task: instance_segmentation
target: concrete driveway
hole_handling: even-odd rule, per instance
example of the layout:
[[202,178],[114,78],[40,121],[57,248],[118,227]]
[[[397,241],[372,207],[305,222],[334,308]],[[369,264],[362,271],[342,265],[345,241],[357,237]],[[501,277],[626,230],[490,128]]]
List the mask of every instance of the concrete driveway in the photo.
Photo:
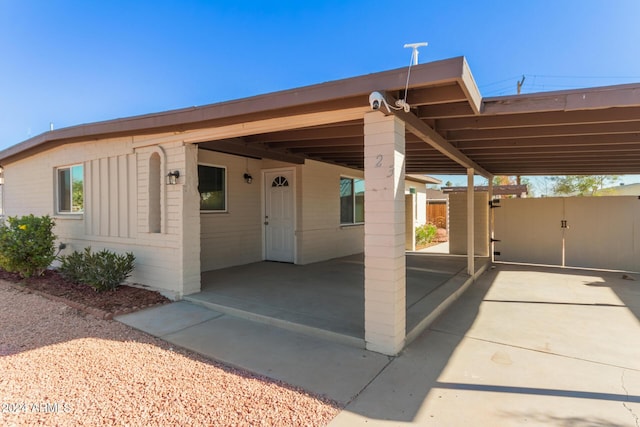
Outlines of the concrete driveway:
[[301,387],[312,392],[326,395],[346,406],[331,426],[388,426],[409,425],[432,426],[501,426],[528,425],[593,427],[606,426],[640,426],[640,275],[628,276],[618,273],[497,264],[485,273],[445,312],[400,355],[393,358],[221,313],[184,301],[123,316],[119,320],[176,344],[204,354],[214,359]]
[[382,425],[467,426],[553,425],[558,426],[638,426],[640,412],[640,282],[622,274],[498,264],[484,275],[446,312],[399,357],[392,361],[374,381],[332,422],[332,426]]

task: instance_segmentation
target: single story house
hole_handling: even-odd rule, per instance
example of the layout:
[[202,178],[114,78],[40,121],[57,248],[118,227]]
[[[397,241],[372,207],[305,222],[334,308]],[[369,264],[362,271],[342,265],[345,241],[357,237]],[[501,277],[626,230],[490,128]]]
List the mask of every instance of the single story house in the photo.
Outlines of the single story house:
[[427,184],[441,184],[440,180],[428,176],[415,174],[407,174],[405,178],[405,194],[415,194],[415,202],[413,208],[413,227],[427,224],[427,212],[426,208],[427,204]]
[[[137,262],[132,279],[178,297],[200,291],[201,272],[265,260],[304,264],[361,252],[365,252],[365,333],[368,349],[395,355],[405,343],[405,174],[466,174],[470,183],[476,173],[490,179],[495,175],[578,173],[638,173],[640,166],[640,85],[482,99],[464,57],[460,57],[413,66],[407,87],[407,68],[398,69],[228,102],[81,125],[43,133],[0,152],[4,178],[4,215],[49,214],[56,219],[56,234],[72,250],[88,246],[134,252]],[[474,247],[474,191],[467,196],[467,247]],[[407,108],[395,107],[405,93]],[[467,258],[472,275],[474,258],[471,250]]]

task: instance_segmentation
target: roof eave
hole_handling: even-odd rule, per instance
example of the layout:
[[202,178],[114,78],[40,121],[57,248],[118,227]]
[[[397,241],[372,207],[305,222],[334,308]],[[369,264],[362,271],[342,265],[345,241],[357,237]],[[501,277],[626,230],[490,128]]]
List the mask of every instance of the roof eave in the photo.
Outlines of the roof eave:
[[545,92],[485,98],[482,101],[482,115],[488,115],[558,111],[565,111],[588,110],[607,108],[640,106],[640,84],[629,84],[581,89],[577,89],[549,92]]
[[430,176],[422,175],[410,174],[406,174],[405,177],[406,180],[427,184],[441,184],[441,180],[435,178]]
[[[5,164],[18,156],[22,157],[29,151],[45,146],[49,147],[79,140],[90,140],[125,134],[132,135],[172,130],[174,128],[181,130],[196,128],[199,124],[237,117],[238,121],[245,120],[251,115],[271,111],[276,115],[277,110],[281,110],[343,99],[348,99],[362,96],[362,103],[367,104],[369,92],[380,90],[395,91],[404,89],[406,82],[407,67],[392,70],[255,96],[247,98],[200,106],[84,124],[46,132],[10,147],[0,152],[0,163]],[[417,88],[437,84],[464,80],[464,75],[470,73],[464,57],[457,57],[418,65],[412,68],[410,88]]]

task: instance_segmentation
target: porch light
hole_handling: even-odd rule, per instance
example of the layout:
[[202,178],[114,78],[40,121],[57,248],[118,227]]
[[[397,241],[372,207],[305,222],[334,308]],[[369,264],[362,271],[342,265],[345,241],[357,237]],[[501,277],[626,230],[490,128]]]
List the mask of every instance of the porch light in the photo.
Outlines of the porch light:
[[180,172],[177,170],[173,171],[170,171],[167,176],[167,184],[172,185],[178,184],[177,183],[178,179],[180,176]]
[[252,183],[252,179],[253,179],[251,175],[248,173],[244,173],[244,176],[243,176],[245,180],[248,184],[250,184]]

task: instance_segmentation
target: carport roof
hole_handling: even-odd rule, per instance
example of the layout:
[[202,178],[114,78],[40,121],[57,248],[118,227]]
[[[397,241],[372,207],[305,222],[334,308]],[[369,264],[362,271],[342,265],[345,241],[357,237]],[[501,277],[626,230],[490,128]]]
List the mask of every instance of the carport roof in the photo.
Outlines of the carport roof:
[[[458,57],[412,67],[407,97],[415,121],[411,130],[418,124],[425,131],[406,134],[406,172],[413,174],[466,174],[466,166],[473,164],[494,175],[611,174],[640,173],[640,84],[636,84],[489,98],[481,98],[465,59]],[[381,91],[391,98],[403,99],[408,68],[394,70],[221,103],[75,126],[44,133],[0,152],[0,164],[4,165],[55,146],[82,141],[165,132],[180,133],[252,122],[281,120],[287,125],[226,139],[214,137],[197,141],[202,148],[256,157],[275,158],[293,161],[311,159],[363,169],[363,117],[369,109],[368,95],[373,91]],[[311,126],[286,120],[300,114],[324,114],[332,118],[325,123]]]

